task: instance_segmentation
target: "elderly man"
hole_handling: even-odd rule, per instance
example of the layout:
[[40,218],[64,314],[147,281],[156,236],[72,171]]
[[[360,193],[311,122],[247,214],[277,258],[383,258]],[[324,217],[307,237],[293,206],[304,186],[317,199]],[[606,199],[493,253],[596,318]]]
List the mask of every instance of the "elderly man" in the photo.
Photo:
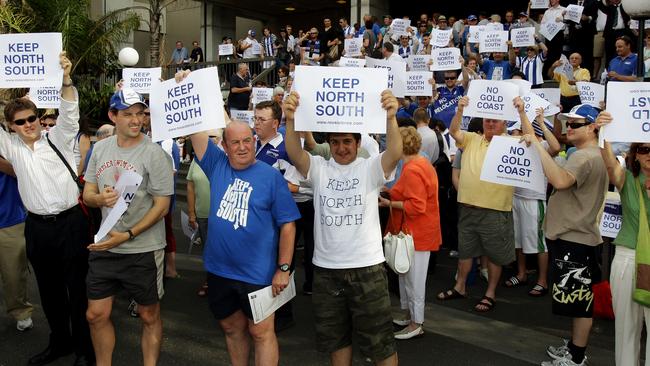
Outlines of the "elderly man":
[[[438,300],[448,300],[466,297],[466,278],[472,266],[473,258],[483,255],[488,256],[488,286],[484,296],[473,309],[478,312],[489,312],[495,305],[495,291],[500,279],[502,266],[514,262],[515,252],[512,210],[514,187],[485,182],[479,179],[483,163],[492,138],[505,133],[505,121],[483,118],[483,135],[462,131],[460,127],[464,108],[469,104],[469,97],[462,97],[458,104],[458,109],[453,119],[449,130],[459,149],[463,149],[462,166],[458,191],[459,214],[458,229],[459,253],[458,275],[454,287],[438,294]],[[514,101],[525,133],[533,134],[533,128],[527,118],[522,101],[518,96]]]
[[177,41],[174,50],[168,63],[168,65],[176,65],[179,67],[189,59],[188,49],[184,47],[182,41]]
[[249,101],[252,90],[250,75],[248,64],[244,63],[240,63],[238,66],[237,72],[232,75],[230,79],[230,92],[228,96],[228,109],[244,110],[248,110]]

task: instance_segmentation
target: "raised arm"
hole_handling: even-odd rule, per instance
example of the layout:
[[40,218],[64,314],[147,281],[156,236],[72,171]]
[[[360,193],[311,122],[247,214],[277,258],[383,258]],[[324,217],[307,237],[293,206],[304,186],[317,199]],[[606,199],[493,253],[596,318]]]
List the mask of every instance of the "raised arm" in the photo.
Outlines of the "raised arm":
[[518,96],[513,99],[513,103],[519,114],[520,119],[522,128],[522,134],[530,134],[534,135],[534,131],[533,127],[526,114],[523,100]]
[[398,102],[394,95],[389,90],[385,90],[381,96],[382,107],[387,111],[386,130],[387,134],[386,139],[386,149],[382,155],[381,162],[385,177],[388,177],[393,170],[394,170],[402,156],[402,140],[397,123],[396,114],[398,107]]
[[464,140],[464,132],[460,128],[462,120],[463,111],[465,107],[469,104],[469,99],[467,96],[463,96],[458,103],[458,107],[456,113],[452,119],[449,129],[450,134],[455,140],[457,145],[462,145]]
[[302,149],[300,145],[300,138],[298,134],[295,130],[295,126],[294,121],[295,111],[299,104],[299,96],[296,92],[292,92],[286,99],[283,104],[282,107],[285,117],[286,124],[285,145],[287,152],[291,161],[298,171],[305,177],[307,177],[310,167],[310,157],[308,152]]
[[522,136],[521,141],[525,141],[530,147],[531,143],[537,150],[540,156],[544,172],[550,184],[556,189],[566,189],[572,186],[576,182],[576,178],[567,170],[561,167],[555,162],[551,156],[534,135],[528,134]]
[[507,41],[508,49],[509,62],[513,67],[516,66],[516,60],[517,56],[515,55],[515,51],[513,46],[512,45],[512,41],[508,40],[510,41]]
[[304,134],[304,149],[309,152],[313,150],[316,147],[317,143],[313,136],[313,133],[310,131],[306,131]]
[[544,109],[539,107],[536,111],[536,118],[537,122],[541,129],[544,136],[544,138],[547,142],[549,146],[548,151],[551,156],[555,156],[561,151],[561,146],[559,142],[553,132],[553,131],[548,129],[545,123],[544,118]]
[[[609,142],[605,140],[604,148],[601,148],[601,155],[606,166],[610,182],[612,184],[620,191],[625,183],[625,170],[619,163]],[[608,111],[603,111],[598,116],[595,122],[599,129],[611,123],[612,119],[611,115]]]

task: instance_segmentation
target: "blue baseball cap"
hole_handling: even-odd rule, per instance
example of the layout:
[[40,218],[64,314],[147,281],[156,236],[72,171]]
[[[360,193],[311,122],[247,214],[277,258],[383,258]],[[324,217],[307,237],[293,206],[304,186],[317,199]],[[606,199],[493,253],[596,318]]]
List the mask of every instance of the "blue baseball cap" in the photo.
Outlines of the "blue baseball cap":
[[143,104],[144,108],[148,108],[148,106],[145,102],[144,98],[140,94],[129,88],[126,88],[121,90],[114,93],[110,100],[110,109],[123,110],[127,109],[132,106],[136,104]]
[[570,118],[583,119],[588,123],[594,123],[600,111],[594,107],[590,105],[584,104],[580,104],[573,107],[570,112],[566,113],[562,113],[558,116],[560,120],[564,121]]
[[466,18],[471,21],[472,20],[477,20],[477,16],[475,15],[470,15]]

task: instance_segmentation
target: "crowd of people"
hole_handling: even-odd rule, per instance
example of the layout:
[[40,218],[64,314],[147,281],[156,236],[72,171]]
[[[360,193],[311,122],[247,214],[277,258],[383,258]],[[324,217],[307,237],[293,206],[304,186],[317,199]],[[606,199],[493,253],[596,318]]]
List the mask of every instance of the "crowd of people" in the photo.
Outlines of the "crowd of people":
[[[32,307],[26,296],[28,261],[33,268],[50,335],[46,349],[30,358],[29,365],[43,365],[74,352],[76,365],[111,365],[116,333],[110,318],[114,299],[124,288],[143,324],[141,342],[144,365],[155,365],[159,359],[163,331],[159,304],[164,295],[163,277],[177,277],[174,264],[175,239],[170,238],[175,176],[181,156],[188,156],[188,217],[204,244],[206,279],[199,290],[224,333],[232,365],[246,365],[253,349],[257,365],[278,365],[280,354],[276,333],[294,323],[291,301],[256,324],[247,294],[271,285],[274,297],[285,290],[296,267],[294,251],[299,241],[304,248],[302,293],[312,297],[317,350],[327,354],[332,365],[351,365],[353,339],[364,357],[378,365],[398,365],[397,342],[424,335],[425,298],[431,253],[446,247],[458,261],[454,282],[436,295],[438,301],[466,300],[468,276],[478,264],[488,286],[473,310],[488,313],[497,305],[497,287],[529,286],[530,297],[552,295],[553,313],[571,318],[571,337],[561,344],[548,346],[546,366],[585,366],[594,308],[593,285],[601,281],[599,255],[603,241],[599,225],[609,184],[620,193],[623,214],[610,276],[615,323],[616,365],[631,365],[639,363],[643,325],[649,314],[645,306],[634,301],[637,248],[648,241],[650,213],[650,143],[598,144],[598,131],[613,121],[603,100],[599,108],[580,102],[576,81],[635,82],[637,57],[650,58],[632,53],[636,30],[619,1],[576,0],[584,9],[580,23],[564,21],[565,8],[552,0],[533,22],[530,6],[514,18],[515,11],[499,14],[458,17],[422,14],[406,35],[394,35],[391,16],[364,16],[362,25],[324,18],[321,32],[317,26],[293,36],[291,25],[284,26],[277,37],[266,27],[259,42],[253,29],[225,57],[253,58],[258,53],[275,58],[279,78],[271,100],[253,103],[250,64],[241,61],[229,79],[225,129],[196,133],[185,138],[186,154],[172,140],[151,143],[150,105],[143,96],[118,84],[106,116],[112,122],[97,129],[95,144],[79,122],[79,105],[70,62],[63,53],[59,59],[64,72],[59,113],[39,112],[27,97],[9,101],[3,110],[7,129],[0,129],[0,213],[0,264],[7,312],[15,319],[18,332],[33,328]],[[295,65],[339,67],[346,38],[363,38],[362,56],[406,63],[410,55],[430,54],[432,30],[453,29],[448,46],[462,49],[462,69],[431,73],[432,97],[395,97],[389,89],[382,92],[380,103],[386,114],[386,134],[296,132],[295,119],[301,96],[292,89]],[[520,96],[511,101],[518,114],[519,123],[489,118],[467,118],[462,115],[470,103],[467,93],[474,80],[527,80],[532,88],[542,87],[544,75],[559,81],[561,112],[549,117],[540,108],[531,122]],[[480,177],[489,146],[496,136],[514,135],[539,154],[549,190],[545,193],[482,181]],[[515,50],[509,41],[507,53],[480,54],[478,44],[470,42],[469,26],[496,23],[505,30],[539,26],[547,22],[562,23],[562,29],[552,40],[536,35],[536,45]],[[383,235],[410,232],[416,249],[409,272],[398,276],[401,313],[393,318],[382,241]],[[205,61],[197,41],[190,56],[179,41],[169,64],[178,65],[175,79],[181,83],[191,72],[186,63]],[[111,209],[126,204],[128,208],[103,240],[92,240],[98,225],[92,214],[107,216]],[[526,269],[525,255],[536,255],[538,272],[534,282]],[[133,195],[124,195],[118,186],[121,179],[132,181]],[[516,262],[516,275],[503,280],[502,267]],[[234,111],[252,111],[252,121],[235,120]],[[650,360],[650,343],[646,343],[646,360]]]

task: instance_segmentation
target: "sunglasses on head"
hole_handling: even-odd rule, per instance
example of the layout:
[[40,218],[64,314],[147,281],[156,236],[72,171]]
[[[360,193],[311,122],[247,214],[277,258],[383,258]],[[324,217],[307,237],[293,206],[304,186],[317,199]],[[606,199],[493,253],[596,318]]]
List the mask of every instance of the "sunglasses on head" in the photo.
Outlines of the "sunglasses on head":
[[640,155],[644,155],[650,153],[650,147],[646,146],[638,146],[636,149],[636,154]]
[[576,129],[589,125],[589,123],[583,123],[571,122],[567,121],[565,124],[567,128]]
[[49,123],[51,124],[41,122],[41,124],[40,122],[41,126],[45,128],[46,127],[52,127],[56,125],[56,123]]
[[32,115],[24,119],[17,119],[13,121],[14,124],[20,126],[24,125],[27,122],[32,123],[36,121],[37,120],[37,116],[36,115]]

